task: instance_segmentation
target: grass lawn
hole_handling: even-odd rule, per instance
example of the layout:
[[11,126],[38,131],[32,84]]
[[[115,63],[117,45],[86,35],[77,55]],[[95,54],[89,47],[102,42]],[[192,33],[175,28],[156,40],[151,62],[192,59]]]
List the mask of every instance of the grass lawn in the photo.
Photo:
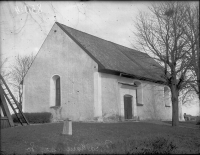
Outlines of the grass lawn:
[[123,154],[132,153],[179,153],[200,153],[200,130],[198,129],[183,128],[179,127],[174,128],[170,126],[153,124],[149,123],[141,122],[134,122],[112,123],[87,123],[73,122],[73,135],[62,135],[63,123],[53,123],[37,125],[21,126],[13,128],[1,129],[1,153],[10,154],[24,154],[31,153],[35,154],[50,153],[54,154],[57,153],[69,154],[76,153],[91,153],[89,154],[98,153],[119,153]]

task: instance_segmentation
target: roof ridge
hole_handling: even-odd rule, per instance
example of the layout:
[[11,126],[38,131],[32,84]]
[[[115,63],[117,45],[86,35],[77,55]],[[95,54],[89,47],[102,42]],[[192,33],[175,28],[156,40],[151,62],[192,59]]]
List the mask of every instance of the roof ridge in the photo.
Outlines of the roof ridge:
[[133,50],[135,51],[133,52],[136,52],[144,54],[150,56],[148,54],[134,49],[129,47],[127,47],[123,45],[110,41],[96,36],[82,31],[80,30],[75,29],[71,27],[67,26],[64,24],[58,22],[54,22],[60,24],[62,26],[63,25],[69,28],[80,32],[94,37],[100,39],[104,41],[109,42],[113,44],[119,45],[128,49]]

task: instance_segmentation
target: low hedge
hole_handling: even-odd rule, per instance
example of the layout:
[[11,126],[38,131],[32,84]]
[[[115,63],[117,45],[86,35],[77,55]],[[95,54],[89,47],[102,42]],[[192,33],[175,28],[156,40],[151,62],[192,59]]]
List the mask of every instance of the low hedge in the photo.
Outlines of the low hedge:
[[[24,114],[26,118],[29,122],[30,123],[49,123],[51,120],[51,113],[47,112],[44,112],[40,113],[24,113]],[[12,114],[13,121],[15,122],[19,122],[15,114]],[[23,119],[21,120],[25,123]]]

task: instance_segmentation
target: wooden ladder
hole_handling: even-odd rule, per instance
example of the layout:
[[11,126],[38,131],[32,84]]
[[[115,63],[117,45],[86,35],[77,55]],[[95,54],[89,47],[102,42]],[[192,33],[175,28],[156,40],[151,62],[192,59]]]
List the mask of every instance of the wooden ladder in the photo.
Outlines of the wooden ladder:
[[[29,123],[22,111],[17,100],[16,100],[14,96],[7,85],[4,79],[1,75],[0,73],[0,88],[3,92],[4,95],[9,104],[13,110],[18,120],[21,124],[23,127],[23,122],[28,125],[29,125]],[[18,109],[18,114],[17,112]]]

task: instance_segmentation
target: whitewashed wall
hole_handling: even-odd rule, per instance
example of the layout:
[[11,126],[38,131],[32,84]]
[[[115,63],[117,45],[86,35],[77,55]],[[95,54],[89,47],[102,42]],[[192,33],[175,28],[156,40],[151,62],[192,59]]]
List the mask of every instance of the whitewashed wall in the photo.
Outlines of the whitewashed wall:
[[[133,105],[132,103],[133,111],[133,117],[135,116],[139,116],[140,120],[152,120],[150,119],[157,120],[171,120],[172,116],[172,106],[168,107],[165,107],[164,92],[164,86],[162,85],[156,84],[149,82],[144,81],[140,81],[141,82],[143,91],[142,97],[143,97],[142,101],[143,106],[137,106],[135,102],[137,101],[133,99]],[[122,98],[125,93],[127,94],[129,92],[134,98],[136,95],[134,89],[127,88],[129,87],[127,86],[119,83],[133,84],[134,82],[139,80],[122,77],[117,76],[103,73],[101,73],[102,80],[102,113],[104,117],[117,116],[115,117],[121,116],[123,120],[124,113],[123,110],[123,100]]]
[[[34,62],[28,72],[25,78],[24,83],[25,92],[24,97],[24,112],[52,112],[55,120],[70,118],[73,120],[86,120],[90,119],[94,117],[94,72],[96,72],[98,68],[97,64],[72,40],[55,24],[48,35],[41,48]],[[61,84],[61,106],[59,107],[50,108],[51,98],[51,86],[50,84],[52,80],[50,79],[55,75],[59,75]]]

